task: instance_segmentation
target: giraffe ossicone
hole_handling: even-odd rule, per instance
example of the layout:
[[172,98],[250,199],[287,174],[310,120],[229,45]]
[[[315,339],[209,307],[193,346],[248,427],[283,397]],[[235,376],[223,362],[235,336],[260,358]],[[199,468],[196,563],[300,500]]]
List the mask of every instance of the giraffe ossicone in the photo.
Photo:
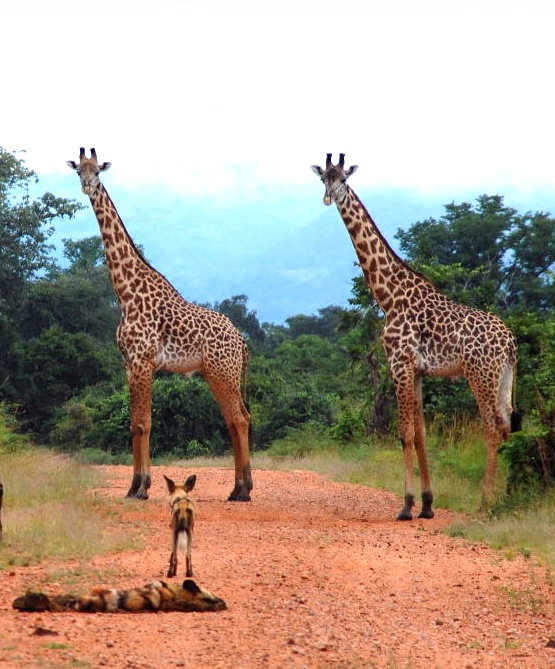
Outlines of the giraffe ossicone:
[[133,477],[127,496],[146,500],[151,485],[149,440],[151,427],[151,397],[153,374],[159,370],[181,373],[187,376],[197,372],[202,374],[219,406],[231,438],[235,464],[235,485],[228,498],[232,501],[248,501],[253,486],[250,465],[249,436],[250,417],[246,404],[246,385],[248,361],[248,348],[242,336],[225,315],[186,301],[163,275],[151,266],[137,249],[99,176],[112,165],[108,162],[99,164],[95,149],[91,149],[91,158],[86,158],[85,149],[80,148],[79,162],[67,161],[68,166],[79,174],[83,193],[88,195],[98,222],[112,284],[121,309],[121,318],[116,333],[116,340],[124,359],[130,393],[131,411],[131,433],[133,456]]
[[312,169],[325,185],[324,204],[335,203],[348,231],[369,288],[386,318],[381,336],[395,389],[404,459],[405,489],[403,506],[398,520],[411,520],[415,497],[413,478],[413,453],[415,449],[420,472],[422,505],[419,517],[433,518],[433,495],[426,454],[422,391],[422,376],[465,376],[476,399],[487,443],[486,465],[483,483],[483,503],[486,507],[493,499],[498,447],[519,427],[519,416],[515,406],[517,351],[516,341],[511,331],[496,315],[457,303],[439,291],[424,277],[410,268],[391,248],[361,201],[346,181],[358,167],[345,168],[345,155],[341,153],[338,164],[332,164],[332,153],[327,153],[325,169],[313,164]]

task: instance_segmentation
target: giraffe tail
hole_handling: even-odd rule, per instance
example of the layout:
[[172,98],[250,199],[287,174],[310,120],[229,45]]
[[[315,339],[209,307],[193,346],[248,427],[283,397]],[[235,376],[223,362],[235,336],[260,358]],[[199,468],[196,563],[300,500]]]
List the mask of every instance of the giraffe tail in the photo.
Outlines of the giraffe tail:
[[522,410],[517,407],[516,400],[516,378],[517,376],[516,361],[513,366],[512,400],[512,406],[513,408],[511,414],[511,433],[517,432],[522,429],[522,421],[524,413]]

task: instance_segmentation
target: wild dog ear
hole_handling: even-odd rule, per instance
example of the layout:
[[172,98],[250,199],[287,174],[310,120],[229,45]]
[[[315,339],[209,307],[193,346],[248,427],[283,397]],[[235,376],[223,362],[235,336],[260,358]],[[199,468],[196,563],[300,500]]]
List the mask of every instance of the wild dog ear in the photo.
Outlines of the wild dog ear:
[[166,482],[168,490],[170,494],[174,492],[176,486],[173,480],[168,477],[164,474],[164,478]]
[[199,593],[201,590],[197,584],[191,579],[187,579],[183,581],[182,588],[187,591],[194,595]]
[[184,487],[187,492],[189,492],[194,488],[196,481],[196,475],[190,475],[186,480],[184,484]]

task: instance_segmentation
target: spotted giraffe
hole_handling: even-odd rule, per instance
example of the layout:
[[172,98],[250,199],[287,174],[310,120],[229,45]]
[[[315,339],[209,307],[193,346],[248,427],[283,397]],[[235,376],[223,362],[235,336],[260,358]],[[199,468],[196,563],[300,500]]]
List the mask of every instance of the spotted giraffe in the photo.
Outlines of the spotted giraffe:
[[248,501],[253,486],[249,458],[249,432],[250,416],[245,403],[248,351],[244,339],[226,316],[186,301],[162,274],[149,265],[135,246],[99,176],[112,165],[108,161],[99,165],[95,149],[91,149],[91,158],[86,158],[85,149],[80,148],[79,162],[67,161],[68,166],[78,172],[83,192],[88,195],[99,225],[113,287],[121,308],[121,319],[116,332],[116,340],[124,359],[131,399],[131,431],[133,455],[133,477],[127,496],[146,500],[151,483],[149,445],[151,425],[151,396],[153,373],[158,370],[181,373],[188,376],[196,372],[202,373],[221,410],[231,438],[235,462],[235,485],[228,499],[232,501]]
[[456,303],[437,290],[426,278],[414,271],[396,255],[383,236],[365,207],[346,181],[359,166],[345,169],[343,153],[337,165],[332,165],[332,154],[327,154],[325,170],[315,165],[311,167],[325,185],[324,205],[335,203],[349,233],[368,286],[385,316],[385,323],[381,337],[388,361],[396,393],[404,458],[405,485],[404,504],[397,520],[410,520],[415,502],[413,478],[413,450],[416,450],[420,473],[422,505],[419,518],[433,518],[433,495],[425,448],[425,431],[422,394],[422,379],[424,375],[443,377],[465,376],[476,399],[487,442],[486,468],[483,483],[483,503],[487,505],[492,501],[498,447],[518,425],[518,414],[514,407],[514,390],[516,374],[517,352],[514,336],[502,321],[493,314]]

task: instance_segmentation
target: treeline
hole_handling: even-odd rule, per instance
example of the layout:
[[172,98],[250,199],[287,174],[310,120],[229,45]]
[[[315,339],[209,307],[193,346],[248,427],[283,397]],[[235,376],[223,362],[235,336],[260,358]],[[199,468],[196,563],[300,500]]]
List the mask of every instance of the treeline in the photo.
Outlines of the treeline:
[[[112,454],[129,453],[129,400],[121,358],[113,339],[120,312],[112,290],[99,237],[62,241],[67,267],[60,267],[49,240],[55,218],[74,215],[83,205],[47,193],[35,201],[29,197],[29,186],[37,177],[16,154],[0,149],[0,399],[15,412],[22,430],[32,434],[38,442],[71,451],[89,448]],[[527,436],[522,439],[518,457],[527,461],[539,457],[539,472],[550,472],[555,408],[555,219],[543,212],[521,213],[505,205],[503,197],[482,195],[473,203],[447,204],[442,218],[418,222],[395,235],[403,258],[415,269],[427,275],[438,288],[460,302],[498,313],[515,332],[519,345],[518,402],[526,417]],[[330,305],[311,315],[293,315],[282,325],[260,323],[244,294],[207,306],[226,314],[245,335],[251,352],[248,399],[252,416],[253,448],[261,450],[290,431],[311,423],[342,441],[395,431],[396,405],[379,337],[383,317],[360,275],[354,280],[349,308]],[[188,457],[204,453],[221,454],[230,448],[224,423],[203,379],[159,374],[153,385],[152,456]],[[476,417],[476,406],[465,382],[428,378],[424,384],[426,413],[440,426]]]

